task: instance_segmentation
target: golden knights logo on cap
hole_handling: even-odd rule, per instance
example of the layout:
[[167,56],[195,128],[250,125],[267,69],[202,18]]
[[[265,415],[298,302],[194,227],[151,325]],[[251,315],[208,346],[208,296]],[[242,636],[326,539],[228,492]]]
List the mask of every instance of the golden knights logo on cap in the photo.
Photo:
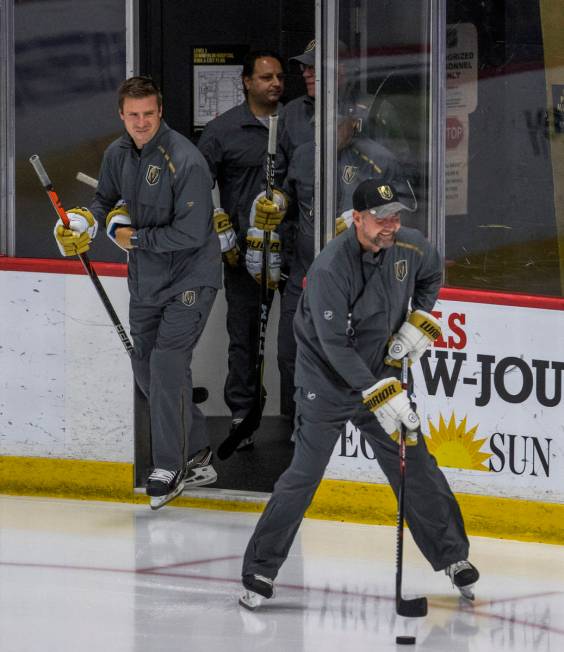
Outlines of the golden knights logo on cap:
[[389,185],[383,185],[378,187],[378,192],[382,198],[383,199],[387,201],[390,201],[394,196],[393,192]]
[[316,41],[317,40],[313,39],[306,45],[304,52],[304,54],[311,51],[315,49],[316,45]]
[[155,185],[159,180],[160,176],[161,168],[155,165],[149,165],[147,169],[146,176],[146,180],[149,185]]
[[406,259],[395,261],[394,266],[395,272],[395,276],[398,281],[403,282],[407,276],[408,272],[408,263]]
[[350,165],[346,165],[343,169],[343,173],[342,178],[344,182],[348,184],[352,183],[353,179],[354,179],[359,168],[355,166]]

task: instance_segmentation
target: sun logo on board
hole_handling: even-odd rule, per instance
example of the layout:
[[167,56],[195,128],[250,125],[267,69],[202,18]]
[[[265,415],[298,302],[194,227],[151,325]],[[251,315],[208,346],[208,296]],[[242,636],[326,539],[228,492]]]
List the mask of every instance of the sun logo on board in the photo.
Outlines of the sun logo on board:
[[483,471],[490,471],[484,463],[491,457],[491,453],[485,453],[480,450],[486,439],[475,439],[478,424],[467,431],[467,417],[463,418],[457,426],[454,411],[447,425],[441,413],[438,428],[428,419],[430,434],[425,436],[428,451],[437,459],[438,466]]

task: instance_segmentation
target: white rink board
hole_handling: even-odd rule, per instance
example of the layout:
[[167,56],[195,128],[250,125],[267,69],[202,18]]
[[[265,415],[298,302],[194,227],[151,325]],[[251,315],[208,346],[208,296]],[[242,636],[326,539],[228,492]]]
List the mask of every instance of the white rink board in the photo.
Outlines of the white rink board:
[[[435,345],[425,361],[414,370],[416,399],[425,434],[430,435],[430,422],[445,439],[435,454],[455,491],[560,503],[564,498],[564,339],[564,312],[556,310],[440,300],[434,312],[442,313],[444,347]],[[346,434],[338,443],[327,471],[327,477],[372,482],[386,482],[376,462],[367,458],[373,456],[370,447],[360,440],[360,432],[349,423]],[[440,423],[441,414],[446,425],[450,422],[461,430],[450,434]],[[442,369],[445,381],[431,382]],[[437,443],[437,432],[431,432],[433,441]],[[477,440],[484,440],[480,446],[471,444]],[[557,405],[549,404],[559,398]]]

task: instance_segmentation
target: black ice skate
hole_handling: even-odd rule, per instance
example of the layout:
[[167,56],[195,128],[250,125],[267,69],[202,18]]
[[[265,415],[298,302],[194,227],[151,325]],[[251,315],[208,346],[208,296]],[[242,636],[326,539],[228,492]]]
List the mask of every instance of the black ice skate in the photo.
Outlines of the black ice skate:
[[199,451],[191,458],[187,461],[185,469],[184,487],[187,489],[210,484],[217,480],[217,474],[211,463],[213,455],[211,448],[208,447]]
[[148,479],[146,487],[146,493],[150,498],[150,505],[151,509],[156,510],[170,502],[180,494],[184,488],[184,479],[185,469],[174,471],[164,470],[166,469],[155,468]]
[[261,575],[251,574],[243,576],[242,581],[245,590],[239,599],[239,604],[247,609],[253,611],[262,604],[263,600],[272,598],[274,595],[274,585],[272,580]]
[[[236,448],[236,451],[248,451],[254,449],[254,439],[253,435],[242,439]],[[231,428],[230,433],[234,431],[239,425],[243,420],[243,418],[237,417],[232,420]]]
[[463,560],[452,564],[445,568],[445,574],[449,576],[454,587],[458,589],[463,597],[469,600],[474,600],[475,596],[474,595],[473,588],[479,577],[479,572],[471,563],[465,560]]

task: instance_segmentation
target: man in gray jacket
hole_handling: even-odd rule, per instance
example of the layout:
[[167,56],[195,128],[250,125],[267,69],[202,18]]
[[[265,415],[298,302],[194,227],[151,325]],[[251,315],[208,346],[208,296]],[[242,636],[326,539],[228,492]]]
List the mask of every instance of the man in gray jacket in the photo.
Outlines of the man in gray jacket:
[[[220,192],[222,212],[216,209],[216,215],[221,218],[221,235],[231,228],[236,236],[223,248],[225,291],[227,306],[227,329],[229,337],[228,372],[224,390],[225,401],[232,414],[232,428],[236,428],[253,407],[256,395],[256,385],[259,381],[257,373],[257,345],[259,337],[259,286],[245,268],[245,256],[251,211],[255,197],[264,189],[269,117],[282,109],[279,101],[284,89],[283,67],[277,53],[265,50],[252,52],[246,56],[242,73],[245,101],[209,122],[202,134],[198,146],[208,164],[212,177],[217,183]],[[252,439],[248,437],[242,444],[243,448],[252,446]]]
[[299,301],[294,326],[297,341],[295,450],[291,465],[280,477],[245,552],[242,573],[244,591],[239,604],[253,610],[265,599],[273,596],[275,578],[286,557],[305,512],[321,480],[336,443],[349,418],[361,429],[396,494],[399,486],[398,433],[401,426],[407,427],[407,460],[410,490],[406,498],[406,516],[415,542],[435,570],[445,570],[457,588],[468,593],[480,575],[467,560],[469,545],[460,510],[445,478],[426,448],[415,409],[398,380],[397,362],[406,354],[412,363],[417,362],[431,342],[440,335],[440,326],[430,313],[440,290],[442,266],[438,252],[418,231],[400,226],[399,211],[408,208],[411,194],[407,184],[365,180],[353,193],[353,226],[325,247],[308,270],[306,287]]
[[206,484],[215,480],[204,417],[192,400],[192,380],[190,367],[193,351],[208,318],[217,290],[221,285],[219,243],[212,224],[211,181],[206,162],[198,151],[185,137],[169,128],[162,119],[162,96],[153,81],[145,77],[133,77],[123,82],[118,92],[119,113],[127,133],[109,146],[104,155],[95,198],[89,210],[81,209],[82,214],[72,218],[70,231],[57,222],[55,231],[57,240],[67,255],[74,253],[72,244],[74,237],[84,252],[95,232],[95,220],[105,223],[108,236],[128,254],[128,285],[130,293],[130,328],[134,346],[132,365],[136,382],[150,402],[151,440],[154,469],[146,482],[152,508],[161,507],[181,492],[185,483]]

